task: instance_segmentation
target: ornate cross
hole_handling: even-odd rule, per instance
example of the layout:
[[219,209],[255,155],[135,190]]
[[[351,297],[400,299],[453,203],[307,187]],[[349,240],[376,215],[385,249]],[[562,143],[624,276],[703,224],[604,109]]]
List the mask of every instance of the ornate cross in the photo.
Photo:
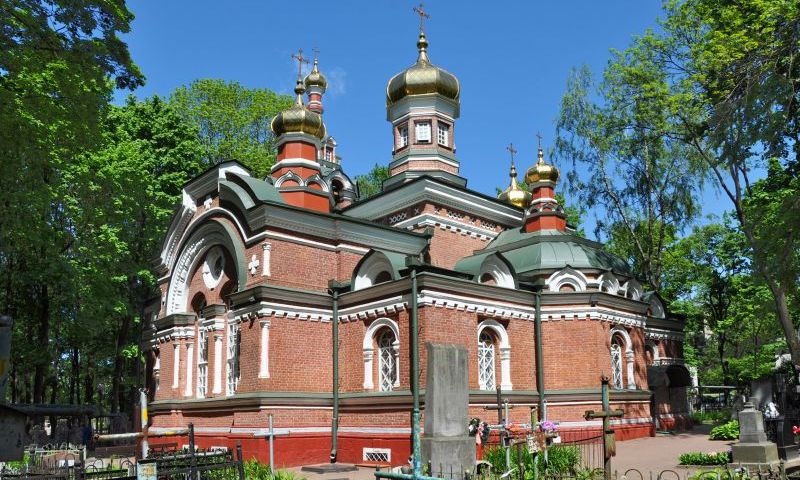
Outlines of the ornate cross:
[[430,19],[430,15],[426,12],[425,13],[424,7],[422,3],[417,7],[413,7],[413,11],[420,17],[420,31],[424,31],[424,20],[426,19]]
[[541,132],[537,132],[536,136],[538,140],[538,147],[539,149],[543,148],[541,147],[542,143],[541,142],[543,137],[542,136],[540,133]]
[[513,165],[514,163],[514,157],[517,152],[518,154],[518,151],[513,147],[513,143],[509,143],[509,144],[506,148],[510,153],[511,157],[511,161]]
[[292,54],[292,58],[298,61],[298,77],[302,77],[302,68],[303,64],[308,64],[309,60],[303,56],[303,51],[301,47],[296,54]]
[[249,269],[251,275],[255,275],[260,264],[260,263],[256,255],[254,255],[256,254],[252,255],[251,260],[248,265],[248,269]]

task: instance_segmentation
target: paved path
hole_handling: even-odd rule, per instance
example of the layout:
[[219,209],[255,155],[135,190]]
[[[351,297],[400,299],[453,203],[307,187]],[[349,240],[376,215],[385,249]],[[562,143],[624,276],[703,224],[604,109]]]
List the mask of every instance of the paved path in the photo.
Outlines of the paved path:
[[[711,427],[702,425],[689,432],[636,439],[617,443],[617,455],[612,461],[612,468],[621,474],[628,469],[633,468],[640,470],[643,474],[645,479],[649,478],[649,471],[654,472],[654,479],[658,472],[669,469],[677,470],[683,479],[688,471],[684,468],[678,466],[678,458],[680,454],[692,451],[709,452],[727,451],[732,443],[727,441],[714,441],[708,440],[708,433]],[[300,471],[300,467],[290,469],[302,477],[311,480],[335,480],[339,479],[370,480],[374,479],[374,469],[368,468],[360,468],[358,472],[350,472],[339,474],[318,475]]]
[[621,473],[630,468],[634,468],[644,472],[646,479],[649,471],[658,472],[668,469],[675,469],[684,472],[684,468],[678,466],[678,458],[680,454],[693,451],[698,451],[706,453],[725,451],[729,450],[733,442],[727,441],[710,441],[707,436],[712,426],[699,425],[691,431],[679,433],[672,435],[661,435],[654,437],[647,437],[617,443],[617,456],[612,459],[612,468]]

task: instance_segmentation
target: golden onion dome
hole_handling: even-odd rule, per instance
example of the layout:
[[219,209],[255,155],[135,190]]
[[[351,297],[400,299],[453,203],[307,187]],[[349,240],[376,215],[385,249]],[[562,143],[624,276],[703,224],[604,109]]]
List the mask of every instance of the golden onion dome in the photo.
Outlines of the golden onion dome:
[[454,75],[432,64],[429,59],[427,53],[428,43],[424,32],[420,31],[417,45],[419,52],[418,58],[415,64],[391,78],[386,87],[387,107],[408,96],[437,93],[458,103],[460,95],[460,83]]
[[509,176],[511,178],[509,187],[498,195],[498,199],[504,202],[524,209],[530,204],[531,198],[531,193],[520,186],[517,181],[517,171],[515,165],[512,160]]
[[545,163],[544,158],[543,151],[540,145],[538,152],[538,159],[536,164],[527,170],[525,178],[525,182],[530,185],[540,182],[551,182],[555,184],[558,180],[559,176],[559,171],[557,167],[553,165]]
[[306,90],[313,86],[321,88],[323,92],[327,89],[327,80],[325,76],[320,72],[318,65],[318,61],[315,57],[311,72],[305,77],[304,84]]
[[299,78],[295,87],[296,99],[296,103],[290,108],[281,112],[273,118],[271,125],[271,129],[276,136],[286,133],[304,133],[312,135],[320,139],[325,137],[326,129],[322,119],[321,115],[310,110],[304,105],[302,96],[305,90],[302,82]]

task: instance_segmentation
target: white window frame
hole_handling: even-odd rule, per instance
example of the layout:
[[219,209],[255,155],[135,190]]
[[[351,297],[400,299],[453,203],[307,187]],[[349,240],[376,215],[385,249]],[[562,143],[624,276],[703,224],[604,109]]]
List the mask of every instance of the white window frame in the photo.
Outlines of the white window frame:
[[437,121],[437,141],[439,145],[447,147],[449,146],[449,129],[450,129],[449,125]]
[[200,329],[198,337],[198,348],[197,371],[197,398],[206,398],[208,391],[208,348],[207,333],[204,329]]
[[496,354],[494,340],[488,332],[483,331],[479,334],[478,351],[479,385],[480,390],[495,390],[496,386]]
[[431,135],[431,122],[428,120],[415,123],[415,139],[416,143],[431,143],[432,140]]
[[235,395],[237,389],[240,377],[239,365],[240,349],[240,332],[239,325],[234,322],[228,322],[227,360],[226,391],[227,396]]
[[618,343],[612,342],[611,347],[611,356],[612,378],[612,385],[614,388],[623,389],[622,355],[622,347]]
[[408,124],[404,124],[398,127],[398,148],[402,148],[407,146],[409,142],[408,131]]
[[397,339],[391,329],[385,328],[379,335],[377,339],[378,351],[378,370],[379,390],[387,392],[392,391],[397,382],[397,353],[396,349]]

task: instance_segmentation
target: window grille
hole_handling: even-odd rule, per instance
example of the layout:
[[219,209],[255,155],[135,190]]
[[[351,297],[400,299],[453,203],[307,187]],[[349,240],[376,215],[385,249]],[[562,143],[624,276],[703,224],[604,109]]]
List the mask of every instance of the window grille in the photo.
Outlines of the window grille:
[[379,379],[380,391],[392,391],[397,379],[396,359],[393,345],[395,341],[394,335],[390,330],[386,330],[381,335],[378,342],[379,352]]
[[485,331],[480,334],[478,351],[479,373],[479,385],[482,390],[494,390],[496,385],[495,376],[495,353],[494,342],[492,337]]
[[431,143],[431,127],[430,122],[420,122],[415,124],[416,130],[416,143]]
[[406,125],[399,127],[398,131],[399,133],[399,139],[398,148],[400,148],[404,147],[408,145],[408,128]]
[[363,448],[363,455],[362,459],[366,462],[381,462],[386,463],[391,462],[391,449],[377,448]]
[[239,366],[240,342],[240,333],[238,324],[234,323],[228,323],[227,365],[227,395],[233,395],[236,391],[240,377]]
[[200,330],[199,334],[198,357],[197,391],[197,395],[200,399],[206,397],[208,381],[208,351],[207,332],[204,330]]
[[622,360],[621,349],[620,345],[616,343],[612,343],[611,348],[612,379],[612,383],[614,387],[619,389],[623,388],[622,369]]
[[449,126],[445,124],[439,123],[437,125],[437,139],[439,145],[448,146],[449,144]]

